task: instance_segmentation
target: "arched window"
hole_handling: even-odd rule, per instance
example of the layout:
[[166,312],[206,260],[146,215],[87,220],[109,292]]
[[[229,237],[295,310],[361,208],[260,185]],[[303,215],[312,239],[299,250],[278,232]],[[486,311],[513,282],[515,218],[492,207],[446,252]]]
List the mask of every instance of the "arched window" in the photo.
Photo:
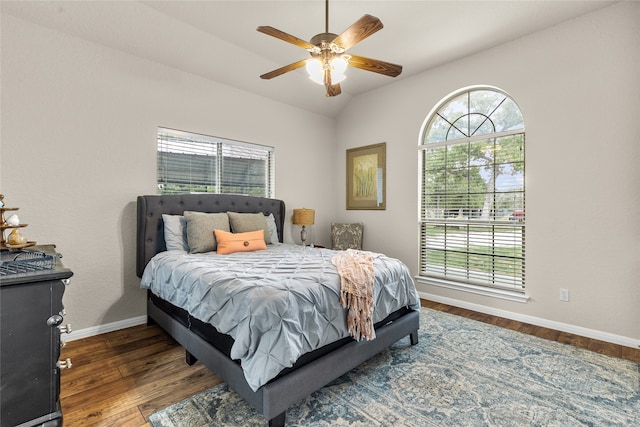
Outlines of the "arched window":
[[427,283],[476,291],[489,288],[523,293],[525,284],[524,264],[525,242],[525,187],[524,178],[525,156],[525,138],[523,117],[516,103],[504,92],[494,87],[472,87],[458,91],[448,96],[431,111],[421,128],[419,149],[421,165],[421,226],[420,279]]

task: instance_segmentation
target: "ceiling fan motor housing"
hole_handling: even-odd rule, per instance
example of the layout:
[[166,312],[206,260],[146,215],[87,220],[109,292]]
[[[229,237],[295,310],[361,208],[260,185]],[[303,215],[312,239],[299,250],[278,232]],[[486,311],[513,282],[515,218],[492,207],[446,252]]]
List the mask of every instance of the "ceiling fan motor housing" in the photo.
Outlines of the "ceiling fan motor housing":
[[310,43],[321,48],[323,44],[329,44],[338,37],[338,35],[333,33],[327,33],[329,32],[325,33],[321,33],[316,35],[311,38]]
[[345,49],[333,41],[339,37],[333,33],[322,33],[316,35],[311,39],[310,43],[314,45],[322,51],[329,51],[336,54],[340,54],[345,52]]

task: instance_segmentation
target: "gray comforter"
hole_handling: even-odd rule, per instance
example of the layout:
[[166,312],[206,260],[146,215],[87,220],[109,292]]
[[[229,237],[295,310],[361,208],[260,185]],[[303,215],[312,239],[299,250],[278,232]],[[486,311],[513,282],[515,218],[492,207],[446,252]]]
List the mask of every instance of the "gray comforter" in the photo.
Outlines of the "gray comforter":
[[[231,358],[240,360],[247,382],[254,391],[276,376],[283,369],[292,366],[301,355],[349,335],[346,324],[345,309],[339,305],[340,278],[330,259],[336,252],[331,250],[283,244],[261,251],[220,255],[215,253],[193,254],[177,251],[160,252],[148,263],[142,278],[141,287],[150,290],[159,297],[188,311],[193,317],[213,325],[218,331],[230,335],[235,341],[231,350]],[[419,298],[408,268],[400,261],[377,253],[374,258],[375,280],[374,298],[375,302],[374,322],[378,322],[404,305],[419,310]]]

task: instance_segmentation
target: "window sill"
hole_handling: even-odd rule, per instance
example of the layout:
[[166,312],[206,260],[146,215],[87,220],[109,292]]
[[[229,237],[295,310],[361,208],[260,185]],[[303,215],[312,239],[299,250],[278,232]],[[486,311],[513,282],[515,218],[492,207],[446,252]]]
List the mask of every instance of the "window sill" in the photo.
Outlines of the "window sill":
[[416,276],[415,279],[418,283],[446,288],[464,292],[472,293],[484,296],[503,299],[517,302],[526,303],[530,298],[524,293],[502,289],[492,288],[469,284],[434,278],[432,277]]

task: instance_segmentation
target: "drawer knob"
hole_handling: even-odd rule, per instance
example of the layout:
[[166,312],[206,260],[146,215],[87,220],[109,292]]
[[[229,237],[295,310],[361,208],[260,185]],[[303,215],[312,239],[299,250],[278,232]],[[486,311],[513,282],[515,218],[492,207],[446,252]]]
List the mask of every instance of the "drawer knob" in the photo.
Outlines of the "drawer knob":
[[69,324],[64,325],[58,326],[59,329],[61,333],[66,333],[68,334],[72,332],[71,325]]
[[63,319],[64,318],[60,315],[56,314],[47,319],[47,325],[51,327],[60,325],[62,323]]
[[72,367],[72,363],[70,358],[65,359],[67,360],[59,360],[56,364],[56,366],[60,369],[69,369]]

